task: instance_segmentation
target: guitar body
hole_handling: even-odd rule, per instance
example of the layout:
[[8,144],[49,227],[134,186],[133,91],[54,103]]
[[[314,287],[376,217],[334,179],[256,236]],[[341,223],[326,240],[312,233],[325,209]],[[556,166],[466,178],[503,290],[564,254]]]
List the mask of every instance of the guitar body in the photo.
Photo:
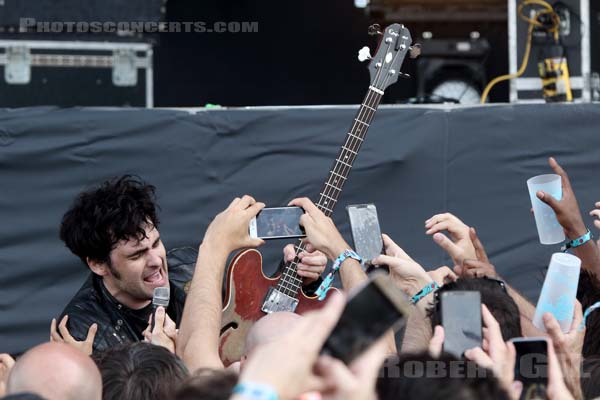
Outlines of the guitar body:
[[[260,253],[253,249],[245,250],[235,256],[229,267],[227,275],[225,304],[223,311],[219,353],[224,364],[228,365],[242,358],[245,339],[254,322],[264,316],[263,305],[272,311],[293,309],[294,300],[298,301],[295,312],[300,314],[321,308],[327,301],[318,301],[317,296],[307,297],[300,288],[302,280],[298,275],[296,267],[300,262],[299,254],[305,249],[302,241],[296,246],[296,257],[284,267],[282,274],[275,278],[267,278],[262,271],[262,258]],[[354,162],[386,88],[398,80],[400,68],[406,54],[414,49],[410,47],[412,40],[409,32],[402,24],[392,24],[386,28],[384,32],[380,32],[378,26],[369,27],[371,32],[383,35],[375,55],[371,58],[369,50],[362,49],[358,59],[370,59],[369,69],[371,78],[369,88],[354,119],[319,195],[316,206],[326,217],[331,215]],[[281,287],[276,290],[269,290],[281,281]]]
[[[267,278],[262,271],[262,256],[256,249],[247,249],[236,255],[229,266],[227,276],[225,304],[222,316],[222,324],[219,350],[222,361],[226,366],[241,359],[244,349],[245,338],[255,321],[266,315],[261,309],[266,294],[270,286],[275,286],[279,280],[279,276],[275,278]],[[317,296],[308,297],[301,290],[298,294],[298,305],[295,312],[300,314],[321,308],[327,300],[319,301]]]

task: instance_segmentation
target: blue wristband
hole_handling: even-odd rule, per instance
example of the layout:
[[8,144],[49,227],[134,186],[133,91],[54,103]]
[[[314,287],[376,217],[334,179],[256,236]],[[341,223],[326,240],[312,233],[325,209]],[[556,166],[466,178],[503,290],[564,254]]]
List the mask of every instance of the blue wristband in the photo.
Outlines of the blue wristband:
[[351,258],[356,260],[360,263],[362,262],[362,258],[358,254],[352,250],[346,249],[335,259],[331,270],[325,278],[315,293],[318,297],[318,300],[323,300],[333,281],[335,275],[341,267],[341,265],[347,258]]
[[423,298],[427,296],[429,294],[439,289],[439,288],[438,284],[434,281],[430,283],[429,283],[425,286],[410,299],[410,303],[414,305],[415,304]]
[[592,239],[593,237],[589,229],[587,229],[587,232],[583,235],[573,240],[565,242],[563,246],[561,247],[561,251],[565,252],[569,249],[578,247],[586,243]]
[[233,389],[232,393],[240,395],[249,400],[279,400],[279,397],[275,390],[269,385],[247,382],[243,382],[237,384]]

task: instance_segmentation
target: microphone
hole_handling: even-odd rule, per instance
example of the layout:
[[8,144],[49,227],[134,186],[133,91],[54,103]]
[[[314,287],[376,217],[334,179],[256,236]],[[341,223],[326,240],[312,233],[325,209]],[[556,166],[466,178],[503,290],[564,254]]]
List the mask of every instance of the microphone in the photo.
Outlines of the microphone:
[[170,287],[158,287],[154,289],[152,302],[153,306],[151,324],[151,332],[153,331],[155,324],[155,314],[158,307],[161,306],[165,308],[165,312],[169,304],[170,296]]

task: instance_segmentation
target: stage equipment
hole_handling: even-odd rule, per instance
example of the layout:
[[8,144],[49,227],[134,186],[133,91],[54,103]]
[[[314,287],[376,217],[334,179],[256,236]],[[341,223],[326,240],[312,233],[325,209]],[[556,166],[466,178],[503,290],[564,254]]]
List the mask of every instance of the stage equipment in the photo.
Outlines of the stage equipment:
[[[422,41],[422,53],[417,62],[417,96],[416,103],[430,103],[449,102],[465,104],[478,104],[482,89],[486,81],[484,63],[489,51],[490,46],[486,39],[481,39],[477,33],[473,31],[471,39],[428,39]],[[423,34],[424,38],[431,35]]]
[[0,107],[23,107],[40,105],[77,106],[122,106],[153,107],[153,49],[150,43],[131,43],[67,41],[0,40]]
[[510,102],[539,101],[543,98],[547,101],[591,101],[590,79],[589,0],[563,0],[559,1],[525,0],[519,3],[509,0],[509,74],[492,80],[481,98],[484,103],[494,83],[510,79]]

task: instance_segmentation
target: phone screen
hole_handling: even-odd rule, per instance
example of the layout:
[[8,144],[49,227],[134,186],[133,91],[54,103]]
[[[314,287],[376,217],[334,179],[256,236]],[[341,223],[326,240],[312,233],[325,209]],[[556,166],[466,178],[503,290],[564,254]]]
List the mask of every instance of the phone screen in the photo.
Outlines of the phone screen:
[[255,220],[255,235],[254,235],[252,222],[250,227],[251,235],[262,239],[291,238],[297,238],[306,236],[304,231],[299,222],[304,210],[299,207],[280,207],[278,208],[264,208],[257,216]]
[[[338,322],[323,347],[323,352],[332,356],[348,364],[391,328],[399,329],[403,325],[405,314],[409,308],[408,300],[401,299],[406,304],[405,312],[389,298],[374,281],[370,281],[363,289],[354,296],[350,298]],[[384,275],[378,275],[382,282],[389,281]],[[398,292],[397,288],[391,289]]]
[[383,248],[383,244],[379,222],[376,208],[374,204],[364,204],[360,205],[349,205],[347,208],[351,228],[355,251],[364,259],[364,266],[369,266],[371,260],[381,254]]
[[520,380],[523,384],[523,388],[520,399],[529,399],[546,398],[546,389],[548,376],[547,341],[542,338],[517,338],[512,340],[517,352],[515,368],[515,380]]
[[444,345],[444,351],[448,352],[461,359],[465,350],[482,345],[482,331],[481,302],[480,293],[476,291],[449,291],[440,293],[440,303],[441,319],[445,334]]

